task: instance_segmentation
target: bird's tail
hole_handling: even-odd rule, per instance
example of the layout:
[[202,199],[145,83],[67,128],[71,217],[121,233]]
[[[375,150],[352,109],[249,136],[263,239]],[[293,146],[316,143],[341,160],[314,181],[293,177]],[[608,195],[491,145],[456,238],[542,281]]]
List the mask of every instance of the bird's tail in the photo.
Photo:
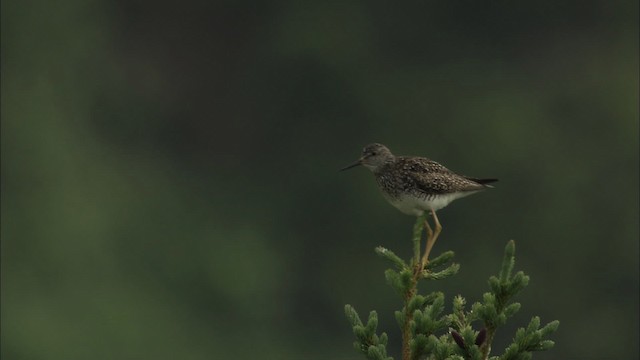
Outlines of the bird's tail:
[[484,185],[487,187],[491,188],[494,186],[488,185],[488,184],[499,181],[497,180],[499,179],[484,179],[470,178],[466,178],[479,184]]

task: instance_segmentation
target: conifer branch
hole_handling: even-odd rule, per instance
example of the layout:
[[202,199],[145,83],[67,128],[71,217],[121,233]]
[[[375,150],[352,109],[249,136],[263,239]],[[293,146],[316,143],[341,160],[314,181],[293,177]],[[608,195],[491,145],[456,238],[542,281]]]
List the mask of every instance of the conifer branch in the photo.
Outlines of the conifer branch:
[[380,336],[375,334],[378,323],[377,313],[375,311],[371,311],[365,327],[355,309],[350,305],[345,305],[345,313],[352,326],[353,331],[357,339],[354,343],[355,349],[366,355],[369,360],[393,360],[393,358],[386,355],[386,347],[388,340],[387,334],[383,332]]
[[413,259],[412,266],[418,266],[421,260],[421,255],[420,251],[421,239],[422,233],[429,215],[428,211],[424,211],[422,215],[417,217],[416,221],[413,228]]
[[[426,225],[426,214],[417,219],[413,229],[413,243],[414,253],[409,264],[386,248],[380,247],[375,249],[376,253],[390,261],[395,267],[385,271],[385,278],[390,285],[402,297],[404,307],[394,313],[402,334],[402,360],[434,359],[439,360],[488,360],[492,344],[497,328],[501,326],[520,309],[520,303],[510,301],[514,296],[528,285],[529,279],[521,270],[513,275],[515,263],[515,243],[511,241],[506,245],[503,260],[498,276],[491,276],[488,281],[490,292],[483,294],[482,301],[474,303],[470,312],[465,311],[466,300],[459,295],[453,299],[452,314],[444,314],[444,294],[436,292],[425,295],[418,294],[417,284],[421,280],[440,280],[456,274],[461,266],[451,262],[455,253],[448,251],[430,261],[424,267],[421,262],[420,246],[422,231]],[[492,360],[505,360],[530,359],[533,351],[549,350],[555,343],[546,338],[558,329],[559,322],[553,321],[541,328],[539,317],[534,317],[526,328],[521,328],[517,331],[512,344],[507,347],[503,355],[491,357]],[[353,307],[347,304],[344,311],[357,339],[354,343],[355,348],[371,360],[394,360],[386,354],[387,334],[376,335],[378,322],[377,313],[372,310],[365,325]],[[483,325],[478,331],[471,326],[476,321],[482,321]]]

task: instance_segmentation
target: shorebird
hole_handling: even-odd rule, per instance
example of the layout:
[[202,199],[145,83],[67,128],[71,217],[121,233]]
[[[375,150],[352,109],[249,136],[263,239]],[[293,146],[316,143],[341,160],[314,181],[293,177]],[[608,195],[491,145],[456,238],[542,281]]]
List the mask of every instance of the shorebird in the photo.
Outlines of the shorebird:
[[457,174],[435,161],[423,157],[395,156],[385,145],[374,143],[364,147],[361,157],[353,163],[340,170],[343,171],[361,165],[370,170],[374,175],[382,194],[389,203],[405,214],[421,217],[425,211],[432,215],[435,228],[434,232],[425,218],[425,227],[427,231],[427,243],[421,263],[423,268],[427,263],[429,254],[442,229],[435,211],[445,207],[454,200],[467,196],[492,187],[489,183],[497,181],[497,179],[482,179],[469,177]]

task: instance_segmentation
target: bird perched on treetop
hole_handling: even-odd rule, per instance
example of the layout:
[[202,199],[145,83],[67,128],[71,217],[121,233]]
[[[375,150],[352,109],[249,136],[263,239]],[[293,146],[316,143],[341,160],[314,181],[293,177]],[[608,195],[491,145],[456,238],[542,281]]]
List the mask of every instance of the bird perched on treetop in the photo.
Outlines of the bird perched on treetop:
[[442,228],[435,212],[445,207],[454,200],[467,196],[492,187],[489,183],[497,181],[497,179],[481,179],[468,177],[456,174],[442,165],[432,160],[420,157],[398,156],[393,155],[387,147],[381,144],[374,143],[364,147],[361,158],[340,170],[346,170],[361,165],[373,172],[379,187],[387,201],[403,213],[416,216],[422,216],[426,210],[434,217],[435,231],[433,233],[427,221],[425,225],[431,234],[427,240],[427,247],[423,259],[423,266],[426,262],[430,251]]

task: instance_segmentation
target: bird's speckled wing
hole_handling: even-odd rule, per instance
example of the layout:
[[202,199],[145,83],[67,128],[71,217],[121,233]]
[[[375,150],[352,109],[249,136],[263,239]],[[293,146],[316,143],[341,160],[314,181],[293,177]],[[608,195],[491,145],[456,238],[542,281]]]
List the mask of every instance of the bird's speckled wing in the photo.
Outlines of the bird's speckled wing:
[[400,172],[405,174],[406,187],[420,190],[426,195],[451,193],[456,192],[477,191],[485,188],[485,186],[459,175],[453,172],[437,162],[424,158],[412,158],[403,157],[398,158],[397,165],[400,169]]

